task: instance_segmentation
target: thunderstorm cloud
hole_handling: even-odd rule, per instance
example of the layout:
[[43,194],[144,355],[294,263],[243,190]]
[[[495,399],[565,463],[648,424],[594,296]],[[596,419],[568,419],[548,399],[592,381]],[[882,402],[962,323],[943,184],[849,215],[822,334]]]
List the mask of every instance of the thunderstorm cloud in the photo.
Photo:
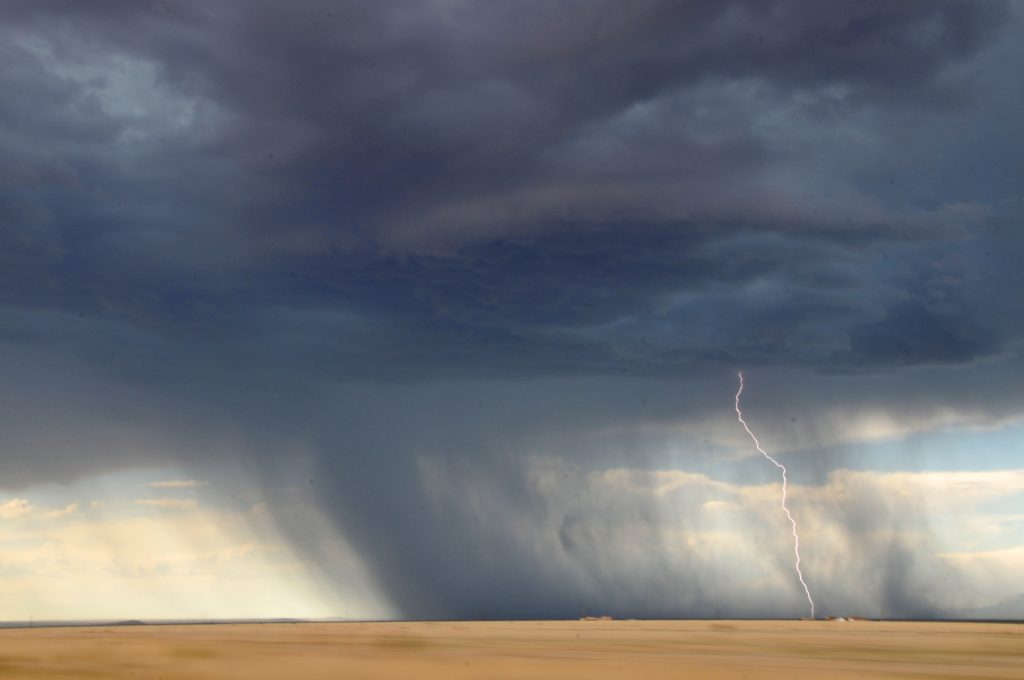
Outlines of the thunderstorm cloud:
[[[1024,364],[1023,85],[1024,12],[1012,2],[609,1],[224,2],[0,2],[0,528],[47,515],[53,527],[123,511],[142,524],[222,511],[243,538],[224,560],[240,560],[271,544],[294,555],[321,593],[332,593],[356,615],[433,616],[787,616],[805,613],[791,570],[788,528],[777,511],[777,471],[755,455],[731,408],[738,368],[747,371],[746,413],[763,444],[792,468],[794,512],[803,524],[807,577],[824,613],[927,617],[981,610],[1020,593],[1009,574],[1024,566],[1024,487],[1020,483]],[[35,555],[0,567],[43,573]],[[372,598],[345,590],[357,578]]]

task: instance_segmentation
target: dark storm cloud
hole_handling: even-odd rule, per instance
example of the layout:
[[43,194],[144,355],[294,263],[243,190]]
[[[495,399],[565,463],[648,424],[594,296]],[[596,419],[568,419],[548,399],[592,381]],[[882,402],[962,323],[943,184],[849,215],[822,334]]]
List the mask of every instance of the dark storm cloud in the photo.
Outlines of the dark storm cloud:
[[[917,306],[889,309],[881,321],[864,326],[854,331],[851,338],[851,350],[869,359],[875,356],[887,357],[897,362],[929,361],[939,363],[959,363],[980,355],[992,354],[994,348],[986,337],[970,337],[960,329],[962,323],[959,318],[943,318]],[[966,329],[969,333],[975,329]]]
[[[745,314],[761,303],[750,283],[767,279],[782,292],[769,319],[748,318],[752,334],[765,337],[764,362],[845,361],[822,348],[798,356],[770,319],[834,324],[839,311],[858,345],[848,361],[872,365],[968,359],[998,347],[997,341],[917,354],[877,333],[866,339],[892,291],[864,291],[865,267],[835,265],[856,258],[870,262],[895,241],[939,235],[978,223],[981,207],[956,209],[957,195],[935,205],[888,207],[861,189],[837,159],[812,157],[794,124],[842,129],[860,116],[913,110],[913,117],[971,106],[970,79],[956,71],[996,38],[1007,11],[1001,4],[928,3],[866,4],[840,10],[801,3],[651,3],[634,5],[486,6],[462,3],[361,6],[248,4],[235,6],[10,4],[5,64],[4,143],[11,149],[4,201],[8,304],[52,306],[144,324],[216,326],[223,332],[269,305],[347,310],[389,340],[366,343],[372,357],[396,334],[422,334],[425,355],[410,363],[443,373],[471,365],[483,373],[532,353],[542,374],[554,368],[604,371],[638,358],[654,371],[726,354],[750,355],[750,343],[718,313],[692,303],[684,310],[704,337],[691,345],[665,298],[719,287],[707,303]],[[805,196],[804,207],[791,192],[806,170],[831,175],[833,197]],[[642,348],[658,328],[672,328],[676,347]],[[805,293],[807,278],[837,282],[828,295]],[[764,234],[797,232],[769,246],[775,253],[763,254]],[[599,327],[614,323],[623,338],[610,346]],[[839,133],[821,147],[841,152],[847,146]],[[468,363],[439,347],[462,344]],[[789,112],[794,123],[767,120]],[[373,373],[381,362],[356,362]]]
[[[579,465],[590,454],[582,431],[706,417],[721,406],[706,399],[738,365],[853,376],[844,396],[869,403],[880,400],[912,418],[916,399],[938,410],[932,368],[945,365],[966,387],[948,399],[1006,416],[1007,387],[983,362],[1014,362],[1021,340],[1019,190],[1023,157],[1016,117],[1024,98],[1012,67],[1021,58],[1019,9],[1002,2],[656,2],[474,3],[437,1],[387,3],[6,2],[0,8],[0,336],[10,377],[5,414],[6,485],[59,480],[149,461],[247,460],[273,490],[282,450],[312,450],[318,496],[371,564],[400,610],[419,615],[574,615],[597,591],[567,586],[579,573],[513,541],[497,515],[516,516],[570,553],[600,542],[578,510],[566,509],[550,527],[522,463],[540,442],[572,441],[561,455]],[[434,465],[488,491],[498,513],[487,518],[433,501],[422,475]],[[712,602],[692,598],[657,607],[667,566],[655,563],[615,611],[714,613]],[[898,566],[902,548],[871,545],[872,553]],[[47,431],[31,424],[71,413],[63,427]],[[827,394],[839,385],[819,376],[808,394]]]

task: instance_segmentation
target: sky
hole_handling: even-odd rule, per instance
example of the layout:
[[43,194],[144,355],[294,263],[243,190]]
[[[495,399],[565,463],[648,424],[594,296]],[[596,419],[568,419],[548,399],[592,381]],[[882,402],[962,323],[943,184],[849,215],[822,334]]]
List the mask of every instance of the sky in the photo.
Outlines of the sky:
[[274,2],[0,0],[0,619],[304,617],[385,618],[806,617],[778,470],[756,451],[733,411],[739,371],[744,371],[743,414],[765,449],[789,469],[788,505],[800,528],[802,567],[819,616],[1024,618],[1024,231],[1024,79],[1024,8],[1015,2],[754,0]]

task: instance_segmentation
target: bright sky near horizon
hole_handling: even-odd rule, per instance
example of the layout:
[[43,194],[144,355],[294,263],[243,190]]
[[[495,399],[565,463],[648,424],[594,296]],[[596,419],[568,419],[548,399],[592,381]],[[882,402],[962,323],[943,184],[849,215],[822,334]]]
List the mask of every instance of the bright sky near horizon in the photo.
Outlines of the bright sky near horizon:
[[[154,477],[156,470],[112,473],[66,485],[26,488],[21,496],[0,501],[0,621],[41,620],[259,618],[387,618],[392,614],[368,581],[350,547],[334,540],[334,566],[346,574],[343,588],[327,587],[314,567],[295,554],[275,526],[265,503],[253,501],[252,494],[211,486],[207,480]],[[302,515],[310,527],[323,522],[312,508],[292,493],[288,512]]]
[[[0,498],[0,620],[82,619],[325,618],[381,619],[395,617],[397,612],[344,539],[334,533],[301,487],[281,496],[292,506],[287,510],[333,543],[333,584],[280,534],[257,490],[242,484],[176,477],[170,469],[113,473],[72,483],[26,488],[21,496]],[[916,522],[891,529],[887,539],[904,543],[945,567],[957,586],[933,597],[948,612],[982,616],[987,606],[995,616],[1018,616],[1024,557],[1024,469],[973,470],[964,454],[1000,438],[1020,442],[1019,422],[995,428],[945,427],[913,436],[939,470],[900,470],[891,462],[893,447],[908,447],[907,436],[879,438],[873,430],[846,443],[868,467],[830,471],[826,480],[790,483],[791,504],[801,523],[807,577],[825,592],[832,590],[819,576],[858,580],[872,602],[883,584],[867,564],[844,570],[843,532],[828,508],[855,495],[913,508]],[[764,589],[779,593],[772,606],[788,611],[795,585],[784,561],[763,562],[765,543],[784,553],[786,534],[777,518],[778,484],[770,481],[740,484],[685,470],[614,468],[572,472],[588,501],[578,509],[612,523],[617,547],[641,562],[647,550],[669,548],[668,564],[678,561],[681,574],[695,567],[686,563],[689,550],[703,555],[701,569],[719,568],[723,577],[747,582],[748,595],[762,600]],[[664,513],[656,537],[608,514],[622,499],[643,498]],[[567,493],[564,467],[549,459],[537,459],[530,477],[537,492],[553,507]],[[836,601],[834,594],[829,607],[866,616],[884,616],[854,599]],[[805,455],[787,457],[798,479]],[[750,452],[734,451],[733,460],[745,465]],[[459,489],[439,488],[435,493],[459,495]],[[685,548],[680,555],[671,555],[673,543]],[[773,537],[753,536],[752,526]],[[890,465],[872,469],[888,457]]]

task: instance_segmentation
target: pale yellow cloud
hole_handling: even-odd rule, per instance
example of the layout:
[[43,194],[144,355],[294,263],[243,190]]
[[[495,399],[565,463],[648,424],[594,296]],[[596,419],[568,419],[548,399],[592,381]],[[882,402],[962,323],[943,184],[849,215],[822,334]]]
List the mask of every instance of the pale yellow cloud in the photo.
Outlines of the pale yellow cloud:
[[894,498],[911,498],[920,503],[940,505],[945,508],[960,507],[1024,492],[1024,468],[983,471],[950,471],[884,472],[843,470],[836,470],[830,473],[827,484],[820,487],[809,487],[801,491],[807,495],[827,501],[855,494],[861,489],[870,488]]
[[1004,549],[980,551],[947,552],[938,554],[944,559],[961,563],[986,563],[992,566],[997,566],[1011,570],[1018,575],[1024,574],[1024,545]]
[[164,509],[183,510],[195,510],[198,506],[198,501],[191,499],[183,499],[165,497],[156,499],[135,499],[136,504]]
[[74,514],[78,509],[78,503],[72,503],[65,506],[64,508],[52,510],[44,513],[44,517],[51,519],[58,519],[67,517]]
[[27,499],[19,498],[16,498],[0,503],[0,519],[18,519],[24,517],[32,512],[32,507],[30,503]]

